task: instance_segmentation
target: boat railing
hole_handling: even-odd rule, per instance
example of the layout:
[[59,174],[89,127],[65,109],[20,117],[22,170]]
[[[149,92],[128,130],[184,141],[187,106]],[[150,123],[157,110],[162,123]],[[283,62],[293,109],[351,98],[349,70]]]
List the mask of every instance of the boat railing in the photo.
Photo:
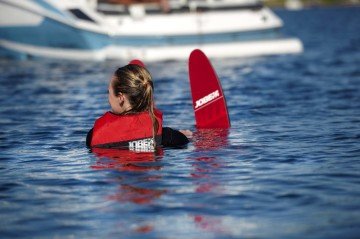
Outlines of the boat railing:
[[219,11],[241,9],[250,9],[255,10],[263,8],[263,2],[260,0],[101,0],[97,6],[97,10],[107,15],[130,15],[136,18],[145,14],[155,14],[172,13],[204,11]]

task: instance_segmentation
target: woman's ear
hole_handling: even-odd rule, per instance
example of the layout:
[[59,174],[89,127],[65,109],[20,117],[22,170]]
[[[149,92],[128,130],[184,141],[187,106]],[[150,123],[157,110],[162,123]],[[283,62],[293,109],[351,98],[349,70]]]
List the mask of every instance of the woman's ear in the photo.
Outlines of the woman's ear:
[[119,93],[119,95],[117,97],[118,102],[121,107],[124,103],[124,95],[121,93]]

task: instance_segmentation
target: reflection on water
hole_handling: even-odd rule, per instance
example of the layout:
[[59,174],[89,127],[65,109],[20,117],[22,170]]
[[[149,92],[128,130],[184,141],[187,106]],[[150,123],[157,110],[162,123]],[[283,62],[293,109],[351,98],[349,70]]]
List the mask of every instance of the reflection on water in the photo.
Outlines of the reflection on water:
[[124,171],[125,170],[136,171],[158,170],[162,168],[159,166],[155,166],[151,165],[151,162],[155,162],[161,159],[163,155],[163,148],[158,148],[156,152],[140,152],[123,149],[113,149],[93,148],[92,151],[97,159],[96,164],[91,167],[97,169],[112,169]]
[[[143,172],[162,170],[162,166],[157,163],[162,160],[164,153],[164,149],[158,147],[156,152],[139,152],[121,149],[109,149],[95,148],[91,150],[97,159],[95,164],[90,167],[96,170],[112,170],[133,172],[140,173],[132,185],[129,181],[115,175],[115,178],[111,181],[116,181],[119,185],[114,193],[108,195],[107,199],[111,201],[116,201],[120,203],[132,203],[141,205],[154,204],[163,196],[167,194],[169,190],[153,188],[153,185],[159,183],[162,179],[161,175],[146,176],[141,174]],[[192,183],[195,188],[194,191],[200,198],[203,193],[220,193],[221,186],[211,175],[215,174],[217,169],[223,166],[223,162],[215,156],[189,157],[192,168],[190,175],[192,179]],[[193,135],[192,142],[195,147],[195,152],[215,151],[228,145],[228,141],[229,129],[197,129]],[[193,221],[196,227],[208,232],[223,233],[225,232],[222,226],[222,219],[211,217],[204,215],[189,213],[188,215]],[[149,224],[145,223],[140,225],[133,230],[139,234],[147,233],[154,231],[157,225],[153,223]],[[139,181],[145,186],[139,186]]]
[[[217,169],[224,166],[224,162],[216,156],[207,156],[199,155],[199,157],[189,158],[192,162],[193,169],[191,175],[196,186],[195,192],[200,195],[206,193],[212,193],[216,194],[221,192],[221,184],[212,177],[212,175],[216,174]],[[195,150],[199,152],[204,151],[209,151],[218,150],[228,145],[228,141],[229,129],[198,129],[194,134],[194,142]],[[193,219],[196,226],[202,230],[218,234],[226,234],[222,222],[222,218],[214,218],[204,214],[202,215],[189,214]]]
[[[90,167],[96,170],[111,170],[133,172],[140,173],[155,170],[161,170],[162,166],[155,163],[161,160],[164,153],[162,148],[157,148],[156,152],[140,152],[123,149],[110,149],[94,148],[90,151],[96,156],[96,163]],[[138,180],[133,184],[122,179],[122,177],[115,176],[114,181],[120,185],[116,189],[116,191],[107,196],[107,200],[116,201],[121,204],[128,203],[132,203],[140,205],[146,205],[152,203],[168,191],[154,188],[141,187],[137,185]],[[144,234],[149,233],[155,229],[153,224],[146,222],[141,222],[132,229],[133,233]],[[162,176],[149,176],[138,174],[138,179],[144,183],[160,181]]]
[[195,148],[199,151],[204,150],[214,150],[222,148],[228,145],[228,141],[229,129],[199,129],[193,134]]
[[165,190],[159,190],[147,188],[143,188],[137,187],[130,185],[121,185],[117,193],[113,195],[109,196],[109,199],[118,201],[122,203],[125,202],[130,202],[138,204],[147,204],[151,203],[155,200],[162,196],[167,191]]
[[[153,164],[155,162],[162,159],[164,149],[158,148],[156,152],[139,152],[122,149],[109,149],[95,148],[91,150],[96,156],[97,160],[95,165],[91,166],[93,169],[102,170],[115,170],[124,171],[141,172],[153,170],[161,170],[161,166]],[[158,198],[163,194],[166,193],[166,190],[158,190],[149,188],[145,188],[134,185],[123,183],[121,179],[118,180],[120,185],[116,193],[109,196],[109,200],[115,200],[121,202],[130,202],[138,204],[147,204]],[[160,177],[150,177],[143,179],[146,182],[159,180],[162,178]]]

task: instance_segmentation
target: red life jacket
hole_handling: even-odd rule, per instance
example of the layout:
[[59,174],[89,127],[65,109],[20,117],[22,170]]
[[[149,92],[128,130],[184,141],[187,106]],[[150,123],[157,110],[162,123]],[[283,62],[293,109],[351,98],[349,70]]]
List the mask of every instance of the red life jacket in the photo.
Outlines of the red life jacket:
[[[149,112],[143,112],[135,114],[123,115],[118,115],[108,112],[96,120],[94,125],[91,143],[91,147],[109,148],[116,147],[128,147],[134,150],[146,151],[153,142],[153,124]],[[159,125],[155,139],[157,145],[161,144],[162,124],[162,112],[158,110],[155,110],[155,116]]]

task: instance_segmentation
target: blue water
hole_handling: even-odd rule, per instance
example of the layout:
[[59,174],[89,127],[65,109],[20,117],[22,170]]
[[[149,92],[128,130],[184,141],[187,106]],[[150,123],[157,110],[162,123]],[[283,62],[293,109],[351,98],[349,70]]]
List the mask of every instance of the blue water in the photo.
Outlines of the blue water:
[[298,55],[244,59],[214,60],[213,64],[221,78],[229,109],[232,126],[230,130],[200,131],[195,130],[185,62],[170,62],[147,64],[155,79],[156,105],[165,113],[165,125],[175,128],[194,130],[194,139],[185,149],[166,149],[153,156],[133,156],[124,154],[115,159],[97,156],[85,148],[85,138],[95,119],[108,109],[107,98],[107,82],[114,69],[125,62],[84,63],[56,61],[0,61],[1,74],[0,81],[0,238],[7,238],[325,238],[357,238],[360,234],[360,15],[360,8],[329,8],[290,12],[282,10],[275,11],[285,22],[285,32],[302,39],[306,52]]

